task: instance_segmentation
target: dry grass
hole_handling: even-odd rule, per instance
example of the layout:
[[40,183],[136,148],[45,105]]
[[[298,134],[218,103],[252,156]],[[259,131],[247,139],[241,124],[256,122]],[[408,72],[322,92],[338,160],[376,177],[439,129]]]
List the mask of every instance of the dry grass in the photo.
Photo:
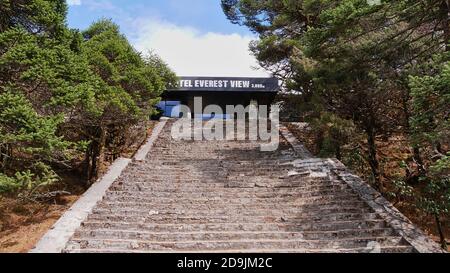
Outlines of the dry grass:
[[62,215],[79,197],[78,195],[64,196],[52,204],[24,203],[11,198],[1,198],[0,203],[0,252],[5,253],[23,253],[28,252]]

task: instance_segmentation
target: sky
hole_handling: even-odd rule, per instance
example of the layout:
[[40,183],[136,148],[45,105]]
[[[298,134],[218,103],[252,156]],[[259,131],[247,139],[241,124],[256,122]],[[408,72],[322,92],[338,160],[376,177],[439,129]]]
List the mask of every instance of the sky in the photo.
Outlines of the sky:
[[246,28],[233,24],[227,20],[220,6],[220,0],[67,0],[69,5],[68,25],[73,28],[85,29],[93,22],[102,18],[109,18],[119,25],[122,31],[137,50],[146,53],[151,51],[161,56],[179,76],[221,76],[266,77],[270,74],[261,68],[254,70],[259,67],[256,60],[249,50],[249,43],[257,37]]

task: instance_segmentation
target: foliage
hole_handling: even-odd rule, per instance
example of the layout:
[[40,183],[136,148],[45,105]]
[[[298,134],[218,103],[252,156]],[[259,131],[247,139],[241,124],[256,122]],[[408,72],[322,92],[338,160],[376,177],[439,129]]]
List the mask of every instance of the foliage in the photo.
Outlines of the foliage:
[[[85,158],[84,172],[90,182],[95,181],[107,144],[114,145],[126,136],[126,130],[121,130],[148,119],[159,96],[166,86],[175,82],[176,77],[163,61],[154,55],[144,56],[133,48],[119,30],[118,26],[108,20],[100,20],[83,32],[67,28],[66,23],[67,4],[65,0],[2,0],[0,4],[0,105],[0,189],[2,193],[9,192],[28,198],[59,181],[55,171],[62,168],[78,169],[76,158]],[[121,147],[113,147],[119,151]]]
[[322,113],[320,117],[312,120],[311,123],[311,127],[315,134],[317,139],[316,143],[318,147],[319,156],[324,157],[334,156],[338,159],[342,159],[342,146],[349,143],[350,139],[354,137],[355,129],[354,124],[350,121],[342,119],[332,113],[326,112],[327,113]]
[[21,172],[17,172],[13,177],[9,177],[5,175],[0,173],[0,193],[18,193],[20,198],[27,198],[31,199],[34,195],[38,193],[42,190],[46,190],[51,186],[60,181],[56,173],[48,166],[42,163],[37,163],[33,168],[34,173],[30,169]]
[[0,33],[10,28],[18,27],[19,26],[27,31],[27,32],[35,34],[43,34],[48,36],[52,36],[65,29],[64,23],[65,23],[67,5],[65,0],[2,0],[0,3],[0,14],[3,14],[0,18]]
[[68,143],[56,135],[57,128],[62,121],[61,116],[43,117],[38,115],[31,105],[22,94],[11,91],[5,91],[0,94],[0,145],[3,147],[13,147],[16,152],[29,154],[35,160],[42,160],[51,161],[52,157],[68,148]]
[[437,57],[431,61],[431,66],[429,69],[433,75],[415,76],[410,76],[410,82],[412,101],[412,115],[411,119],[412,135],[412,139],[415,144],[420,145],[427,143],[432,145],[439,141],[441,143],[450,140],[450,123],[449,119],[450,109],[450,61],[443,62],[441,57]]
[[421,200],[421,206],[429,213],[435,215],[443,215],[450,216],[450,153],[449,153],[430,167],[429,182],[425,189],[424,194]]
[[[409,78],[410,82],[412,102],[411,131],[411,140],[413,144],[418,147],[422,147],[423,154],[426,158],[428,172],[423,173],[420,178],[421,182],[425,185],[418,198],[420,207],[426,212],[435,216],[439,225],[441,217],[445,219],[450,217],[449,209],[450,207],[450,163],[448,149],[449,149],[450,129],[449,117],[450,93],[450,64],[448,52],[444,54],[436,56],[425,64],[427,75],[419,76],[412,76]],[[445,248],[445,240],[441,240]]]
[[[450,47],[450,3],[446,0],[429,1],[401,0],[370,1],[364,0],[306,0],[294,1],[222,0],[223,11],[230,21],[247,27],[260,37],[250,45],[252,50],[261,65],[283,80],[287,89],[302,96],[297,110],[303,112],[303,117],[311,117],[317,134],[325,136],[318,143],[324,155],[332,154],[341,141],[348,140],[348,145],[357,146],[359,138],[346,139],[346,134],[339,134],[340,126],[335,129],[327,119],[334,116],[339,120],[353,123],[358,134],[365,133],[367,147],[364,156],[370,168],[375,185],[382,193],[386,190],[384,178],[380,170],[381,161],[377,145],[381,139],[386,139],[393,134],[402,134],[410,140],[412,160],[417,167],[413,179],[397,177],[394,182],[398,195],[414,195],[413,199],[418,200],[427,194],[427,208],[434,207],[428,201],[444,200],[435,193],[446,191],[439,181],[445,181],[445,172],[433,172],[433,168],[448,152],[449,146],[449,73],[448,54]],[[423,181],[416,186],[409,183],[417,180]],[[445,212],[445,209],[435,209],[434,213]],[[440,223],[441,214],[436,216],[438,227]],[[423,208],[428,212],[433,210]]]
[[90,144],[86,152],[85,167],[89,180],[94,181],[97,175],[98,168],[104,160],[104,151],[107,146],[116,145],[116,143],[125,143],[121,139],[126,137],[126,129],[142,120],[147,120],[155,110],[154,105],[159,101],[159,97],[169,84],[173,84],[176,80],[176,76],[168,68],[157,56],[151,55],[144,57],[131,46],[128,41],[119,31],[118,26],[109,20],[100,20],[82,33],[84,41],[80,52],[88,62],[89,69],[95,73],[95,86],[92,95],[95,107],[83,109],[73,119],[72,126],[84,136],[83,140],[88,140]]

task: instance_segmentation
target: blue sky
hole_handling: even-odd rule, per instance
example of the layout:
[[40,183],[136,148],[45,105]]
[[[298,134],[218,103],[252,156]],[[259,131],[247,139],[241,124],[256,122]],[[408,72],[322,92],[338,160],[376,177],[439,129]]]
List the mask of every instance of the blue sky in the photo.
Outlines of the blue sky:
[[69,6],[68,25],[74,28],[85,29],[93,22],[101,18],[110,18],[119,25],[130,41],[139,51],[145,52],[152,51],[160,56],[181,76],[267,76],[267,73],[261,70],[254,71],[253,67],[258,67],[257,62],[248,49],[248,44],[256,37],[245,27],[231,24],[226,18],[222,11],[219,0],[68,0]]
[[86,0],[76,1],[68,1],[70,2],[83,4],[81,5],[71,5],[69,12],[69,25],[76,28],[84,29],[88,27],[90,23],[102,17],[112,18],[114,21],[124,25],[124,31],[130,31],[127,21],[132,17],[139,18],[154,18],[163,21],[168,21],[178,25],[187,25],[198,29],[204,32],[217,32],[225,34],[239,33],[243,35],[250,34],[247,28],[232,24],[228,21],[222,11],[220,4],[220,0],[111,0],[107,1],[103,0]]

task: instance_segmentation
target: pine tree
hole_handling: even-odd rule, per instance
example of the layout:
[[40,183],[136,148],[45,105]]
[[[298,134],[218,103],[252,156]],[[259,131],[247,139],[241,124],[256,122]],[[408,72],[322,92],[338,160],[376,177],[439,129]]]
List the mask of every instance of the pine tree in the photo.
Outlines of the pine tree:
[[448,219],[450,216],[450,152],[448,149],[450,145],[450,123],[449,119],[450,111],[450,62],[447,53],[442,56],[436,56],[427,66],[432,75],[416,76],[410,76],[410,82],[412,99],[411,132],[411,137],[414,144],[418,147],[422,147],[422,153],[425,157],[427,163],[426,172],[422,174],[421,181],[425,186],[422,189],[418,198],[420,207],[425,211],[435,217],[443,248],[446,249],[447,245],[442,225],[442,219]]
[[77,89],[81,90],[78,83],[78,74],[79,70],[77,54],[70,49],[70,44],[73,38],[72,33],[65,26],[66,1],[2,1],[0,5],[2,16],[0,23],[0,126],[0,171],[3,172],[0,183],[17,190],[32,190],[34,182],[36,186],[49,184],[57,181],[55,173],[51,170],[50,165],[57,164],[65,164],[68,156],[74,148],[74,144],[64,139],[58,132],[59,126],[64,122],[65,116],[70,109],[70,105],[76,104],[77,96],[72,93]]
[[[223,11],[231,22],[246,26],[260,36],[250,46],[261,65],[285,81],[286,88],[300,93],[303,98],[302,105],[305,117],[311,117],[317,128],[330,128],[327,124],[320,125],[320,121],[330,113],[342,120],[350,120],[367,136],[367,160],[371,168],[375,186],[381,191],[385,191],[381,172],[377,144],[377,138],[399,132],[410,138],[414,161],[418,164],[420,180],[426,179],[433,189],[422,204],[435,200],[443,212],[441,200],[447,200],[442,180],[446,173],[445,163],[449,145],[444,139],[448,138],[448,89],[446,78],[445,58],[436,58],[428,65],[433,56],[442,56],[450,48],[450,2],[446,0],[427,0],[423,1],[401,0],[368,1],[364,0],[312,0],[290,1],[222,0]],[[435,154],[424,153],[432,146]],[[440,167],[438,172],[434,167],[435,163]],[[439,196],[435,193],[445,193]]]
[[0,2],[0,110],[0,191],[4,192],[8,189],[15,191],[27,190],[34,193],[32,183],[47,185],[56,181],[54,168],[76,168],[70,159],[84,154],[86,166],[86,176],[91,184],[98,175],[99,165],[103,162],[106,144],[116,145],[128,134],[126,130],[135,124],[148,119],[166,86],[176,82],[176,77],[163,61],[152,55],[145,57],[134,49],[120,32],[118,26],[106,19],[93,24],[86,32],[70,29],[66,25],[67,4],[64,0],[6,0]]

